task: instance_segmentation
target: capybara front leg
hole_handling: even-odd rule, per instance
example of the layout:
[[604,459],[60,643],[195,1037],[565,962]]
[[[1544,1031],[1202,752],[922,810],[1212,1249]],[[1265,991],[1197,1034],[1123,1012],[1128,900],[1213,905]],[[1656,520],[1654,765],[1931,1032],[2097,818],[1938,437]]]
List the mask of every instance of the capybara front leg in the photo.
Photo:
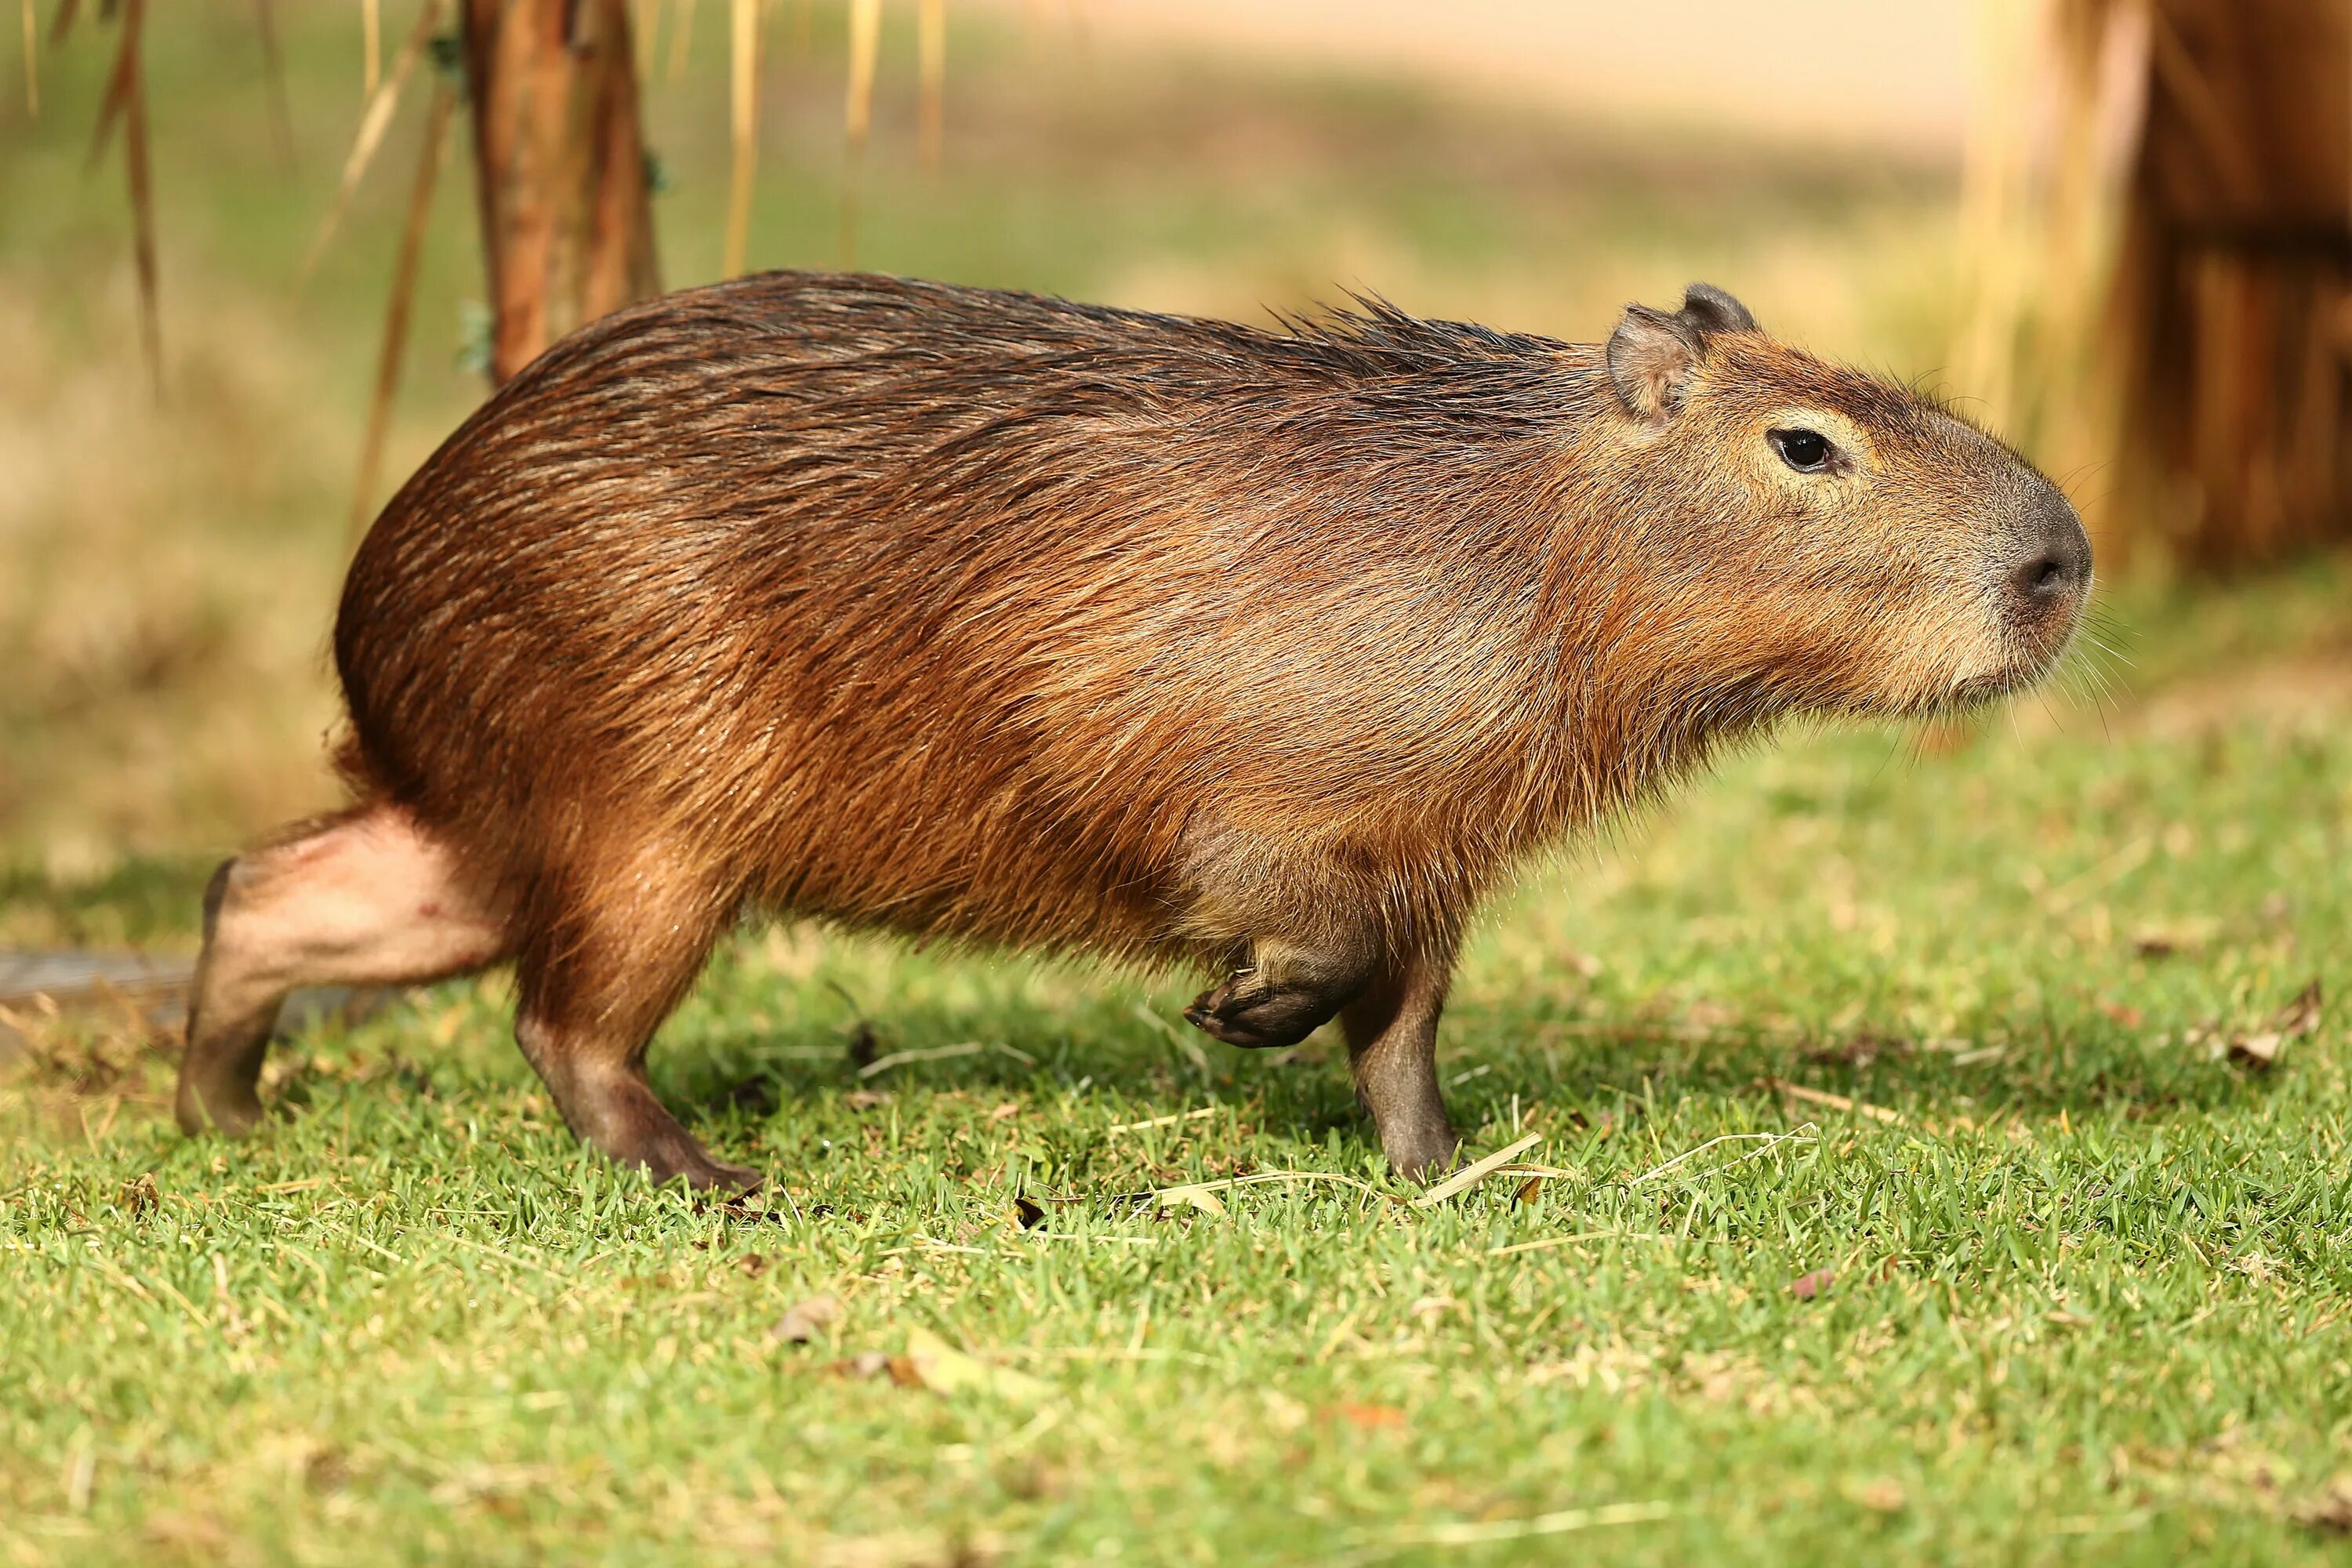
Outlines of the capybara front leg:
[[1436,1033],[1450,975],[1450,964],[1443,960],[1413,956],[1386,963],[1341,1015],[1358,1097],[1372,1118],[1384,1152],[1396,1172],[1410,1178],[1423,1178],[1452,1164],[1459,1143],[1444,1109],[1436,1072]]
[[1200,994],[1185,1011],[1187,1020],[1224,1043],[1253,1048],[1286,1047],[1297,1043],[1332,1017],[1363,989],[1374,968],[1369,953],[1340,943],[1301,943],[1261,937],[1238,954],[1224,983]]
[[204,946],[194,984],[175,1101],[176,1120],[191,1135],[213,1128],[236,1136],[251,1130],[262,1114],[256,1087],[281,1000],[297,986],[415,984],[480,969],[504,956],[507,940],[502,915],[472,884],[452,854],[402,811],[381,805],[362,808],[228,861],[216,871],[205,896]]
[[546,1085],[572,1132],[619,1165],[648,1170],[656,1185],[682,1178],[693,1189],[737,1195],[759,1189],[765,1180],[760,1172],[713,1159],[657,1098],[647,1080],[642,1051],[619,1048],[615,1037],[553,1024],[526,1013],[518,1022],[517,1039]]

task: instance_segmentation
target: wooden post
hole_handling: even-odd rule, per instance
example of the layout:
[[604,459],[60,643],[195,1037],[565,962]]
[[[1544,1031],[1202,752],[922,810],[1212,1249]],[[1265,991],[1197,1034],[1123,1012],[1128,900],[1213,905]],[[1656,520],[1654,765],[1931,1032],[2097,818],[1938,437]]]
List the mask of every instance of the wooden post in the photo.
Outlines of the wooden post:
[[2157,0],[2153,6],[2147,118],[2128,202],[2116,327],[2126,364],[2124,480],[2137,512],[2152,520],[2187,565],[2230,572],[2352,539],[2352,471],[2339,458],[2352,436],[2352,0]]
[[464,0],[462,39],[471,100],[479,220],[494,321],[489,372],[493,384],[502,384],[559,337],[589,320],[660,291],[628,0]]

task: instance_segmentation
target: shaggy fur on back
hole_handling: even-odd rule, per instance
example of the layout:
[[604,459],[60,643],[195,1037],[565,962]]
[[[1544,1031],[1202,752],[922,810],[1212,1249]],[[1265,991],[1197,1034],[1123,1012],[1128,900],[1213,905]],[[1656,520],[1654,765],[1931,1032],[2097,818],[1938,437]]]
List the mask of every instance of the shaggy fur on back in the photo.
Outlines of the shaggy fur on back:
[[1380,302],[1266,331],[889,279],[774,274],[670,296],[593,323],[524,370],[447,440],[377,520],[349,573],[335,641],[352,727],[339,755],[355,802],[226,863],[213,878],[174,1107],[185,1130],[253,1131],[273,1019],[295,985],[413,984],[514,962],[517,1043],[574,1132],[619,1163],[712,1193],[748,1193],[764,1173],[714,1159],[653,1091],[646,1047],[724,930],[747,906],[953,941],[1206,964],[1219,975],[1183,1016],[1227,1045],[1277,1048],[1337,1021],[1356,1089],[1395,1172],[1427,1176],[1458,1156],[1436,1069],[1438,1030],[1462,926],[1513,862],[1688,772],[1718,742],[1793,712],[1925,713],[1990,698],[2038,676],[2070,635],[2090,585],[2090,545],[2065,499],[2018,456],[1941,408],[1774,342],[1729,294],[1694,284],[1674,311],[1631,305],[1602,348],[1410,318]]
[[[1794,707],[1862,703],[1850,658],[1872,622],[1915,613],[1865,550],[1764,563],[1774,535],[1717,455],[1679,447],[1629,423],[1598,348],[1402,315],[1381,302],[1271,331],[922,282],[783,273],[691,291],[604,319],[554,348],[478,413],[399,493],[366,540],[347,582],[334,645],[352,726],[343,766],[362,797],[396,802],[453,845],[520,910],[525,972],[581,910],[657,882],[716,920],[748,901],[859,926],[1133,959],[1207,958],[1250,931],[1327,932],[1398,951],[1450,945],[1470,909],[1523,852],[1620,807],[1700,760],[1712,741]],[[1906,394],[1746,333],[1716,373],[1737,391],[1841,407],[1891,446],[1992,444]]]

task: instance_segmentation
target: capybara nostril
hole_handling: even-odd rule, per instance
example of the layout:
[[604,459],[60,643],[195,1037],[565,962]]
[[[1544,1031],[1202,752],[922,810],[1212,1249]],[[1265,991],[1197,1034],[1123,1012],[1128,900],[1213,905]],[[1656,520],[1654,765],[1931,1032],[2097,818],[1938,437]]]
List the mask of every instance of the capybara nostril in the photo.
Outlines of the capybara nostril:
[[2028,563],[2018,574],[2018,585],[2025,592],[2033,596],[2046,598],[2054,597],[2066,590],[2069,576],[2066,567],[2053,552],[2044,552]]
[[2077,598],[2087,589],[2091,569],[2091,552],[2086,534],[2069,509],[2063,516],[2053,520],[2037,543],[2012,572],[2011,581],[2015,591],[2029,605],[2037,608]]

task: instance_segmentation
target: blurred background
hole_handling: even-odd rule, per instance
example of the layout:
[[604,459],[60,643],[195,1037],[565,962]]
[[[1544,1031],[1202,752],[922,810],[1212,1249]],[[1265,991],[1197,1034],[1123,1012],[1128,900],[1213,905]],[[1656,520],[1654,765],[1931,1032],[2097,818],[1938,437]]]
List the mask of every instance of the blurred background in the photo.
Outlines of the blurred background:
[[[2338,728],[2352,710],[2345,391],[2352,336],[2352,4],[2340,0],[1797,0],[1764,10],[1727,1],[1464,0],[348,0],[185,5],[26,0],[0,88],[0,942],[110,944],[189,934],[177,905],[209,858],[288,817],[335,803],[320,742],[335,710],[324,645],[345,556],[371,512],[501,376],[576,321],[643,295],[752,268],[848,266],[1255,321],[1364,288],[1416,311],[1596,341],[1629,299],[1670,304],[1694,278],[1732,289],[1780,335],[1937,391],[2026,449],[2064,483],[2094,525],[2126,654],[2039,710],[2120,714],[2158,698],[2236,717],[2268,707]],[[2169,650],[2163,626],[2204,626]]]

